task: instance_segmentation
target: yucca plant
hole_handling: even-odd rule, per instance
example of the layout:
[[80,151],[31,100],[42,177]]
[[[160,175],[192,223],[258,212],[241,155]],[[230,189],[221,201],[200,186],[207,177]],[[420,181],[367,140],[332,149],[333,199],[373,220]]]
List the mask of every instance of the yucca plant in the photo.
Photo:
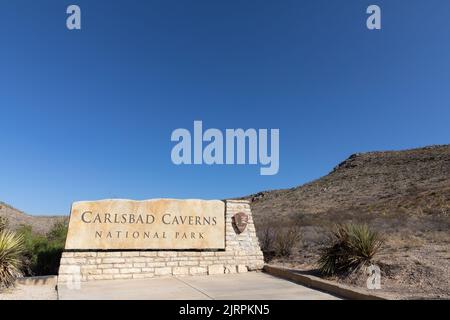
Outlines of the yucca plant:
[[331,275],[352,272],[372,263],[374,257],[379,250],[383,242],[378,233],[370,229],[367,225],[351,224],[337,226],[331,234],[328,245],[322,249],[318,263],[320,272],[325,275]]
[[2,230],[4,231],[0,231],[0,287],[8,287],[14,284],[16,278],[21,275],[22,259],[22,254],[24,249],[23,240],[23,236],[7,230]]

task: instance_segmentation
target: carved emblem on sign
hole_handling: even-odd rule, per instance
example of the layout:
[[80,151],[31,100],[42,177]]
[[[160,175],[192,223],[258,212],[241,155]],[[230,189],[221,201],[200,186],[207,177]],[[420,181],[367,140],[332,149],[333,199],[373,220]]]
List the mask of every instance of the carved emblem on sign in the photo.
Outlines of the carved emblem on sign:
[[248,215],[242,212],[240,212],[236,214],[233,216],[234,227],[235,226],[239,233],[241,233],[245,230],[248,223]]

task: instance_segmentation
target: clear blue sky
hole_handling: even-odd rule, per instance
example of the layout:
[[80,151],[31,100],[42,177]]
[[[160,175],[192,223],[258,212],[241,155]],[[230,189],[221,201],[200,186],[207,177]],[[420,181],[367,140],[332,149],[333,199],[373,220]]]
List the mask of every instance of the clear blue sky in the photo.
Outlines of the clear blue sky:
[[[8,1],[0,2],[0,151],[0,199],[31,214],[68,214],[72,201],[115,197],[138,199],[161,197],[218,199],[244,195],[263,190],[296,186],[327,174],[336,164],[355,152],[407,148],[450,142],[450,0],[392,1],[328,0],[237,1],[233,0],[151,1],[138,0]],[[192,127],[194,120],[203,120],[204,126],[218,128],[280,128],[280,172],[274,176],[259,176],[259,166],[175,166],[170,159],[172,129]],[[82,10],[82,30],[73,32],[65,29],[66,9],[69,4],[78,4]],[[370,31],[365,28],[366,9],[372,3],[382,7],[382,31]]]

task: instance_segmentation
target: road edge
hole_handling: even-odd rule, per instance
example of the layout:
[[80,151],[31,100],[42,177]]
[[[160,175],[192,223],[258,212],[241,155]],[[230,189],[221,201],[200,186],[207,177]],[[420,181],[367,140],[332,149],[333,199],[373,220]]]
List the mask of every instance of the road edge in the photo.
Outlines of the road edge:
[[358,300],[387,300],[389,299],[373,294],[369,294],[360,290],[339,284],[310,275],[299,274],[293,269],[277,266],[269,265],[265,264],[263,271],[270,275],[288,280],[308,287],[326,292],[340,297],[345,299]]

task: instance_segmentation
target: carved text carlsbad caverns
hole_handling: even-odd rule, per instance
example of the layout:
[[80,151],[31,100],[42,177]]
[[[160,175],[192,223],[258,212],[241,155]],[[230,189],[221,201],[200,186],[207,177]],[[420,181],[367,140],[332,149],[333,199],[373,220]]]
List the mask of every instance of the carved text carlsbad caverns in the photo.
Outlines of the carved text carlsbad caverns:
[[73,204],[66,248],[71,249],[190,249],[224,249],[224,205],[223,201],[182,200],[159,199],[148,201],[111,200],[91,202],[78,202]]

